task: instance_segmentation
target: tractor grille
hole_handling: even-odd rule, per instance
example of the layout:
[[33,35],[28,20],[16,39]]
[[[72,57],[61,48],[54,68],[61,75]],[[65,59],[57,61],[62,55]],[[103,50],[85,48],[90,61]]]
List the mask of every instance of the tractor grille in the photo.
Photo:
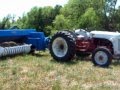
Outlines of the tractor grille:
[[120,52],[120,39],[118,39],[118,49]]

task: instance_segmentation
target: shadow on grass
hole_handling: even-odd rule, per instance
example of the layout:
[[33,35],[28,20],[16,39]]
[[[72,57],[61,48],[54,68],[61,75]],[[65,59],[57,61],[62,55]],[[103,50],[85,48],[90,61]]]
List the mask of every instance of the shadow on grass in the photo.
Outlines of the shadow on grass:
[[35,53],[33,54],[29,53],[27,54],[23,53],[21,54],[9,55],[0,57],[0,61],[9,60],[7,59],[12,59],[19,56],[24,57],[25,55],[29,55],[37,57],[41,57],[48,56],[48,54]]
[[91,57],[84,57],[86,58],[82,57],[77,57],[77,61],[78,60],[82,62],[90,62],[93,66],[94,67],[107,69],[114,69],[110,66],[112,65],[107,66],[103,66],[95,65],[92,63],[92,61]]
[[78,63],[79,62],[75,60],[67,61],[57,61],[53,59],[51,59],[51,62],[54,63],[64,64],[69,65],[74,65]]
[[80,62],[91,62],[91,57],[80,57],[76,56],[72,59],[74,60],[68,61],[57,61],[53,59],[51,59],[51,62],[56,63],[64,64],[69,65],[74,65]]
[[36,57],[40,57],[47,56],[45,54],[35,53],[33,54],[28,54]]
[[[112,69],[114,68],[110,66],[112,65],[115,66],[119,66],[120,64],[120,60],[113,60],[111,64],[107,67],[105,67],[93,65],[95,67],[103,68],[108,69]],[[86,58],[82,57],[77,57],[76,60],[84,62],[88,62],[88,61],[92,63],[90,64],[93,64],[92,61],[91,57],[86,57],[88,58],[84,57]]]
[[113,67],[109,66],[103,66],[93,65],[93,67],[101,68],[106,69],[113,69]]
[[28,54],[17,54],[15,55],[9,55],[0,57],[0,61],[9,60],[7,59],[12,59],[18,56],[24,56]]
[[76,62],[77,61],[84,62],[92,62],[91,57],[75,57]]
[[50,56],[50,54],[46,51],[48,50],[44,51],[36,51],[32,53],[28,53],[33,56],[38,57]]
[[112,64],[113,66],[117,66],[120,65],[120,60],[113,60]]
[[120,64],[120,60],[113,60],[113,62],[108,66],[102,66],[92,65],[95,67],[107,69],[113,69],[112,65],[113,66],[119,66]]

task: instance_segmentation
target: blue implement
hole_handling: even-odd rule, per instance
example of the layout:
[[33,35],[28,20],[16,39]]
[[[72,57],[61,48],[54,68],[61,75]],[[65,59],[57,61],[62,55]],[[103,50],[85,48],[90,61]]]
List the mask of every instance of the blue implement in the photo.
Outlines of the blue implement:
[[37,50],[44,50],[47,48],[49,41],[48,43],[49,40],[47,36],[46,38],[43,32],[38,32],[34,29],[9,29],[7,30],[0,30],[0,44],[6,42],[12,41],[18,43],[30,44]]

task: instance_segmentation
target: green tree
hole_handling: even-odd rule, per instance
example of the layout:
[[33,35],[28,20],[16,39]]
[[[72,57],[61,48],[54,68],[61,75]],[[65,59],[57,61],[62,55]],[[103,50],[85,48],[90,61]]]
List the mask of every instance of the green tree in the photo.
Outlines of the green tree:
[[28,28],[27,27],[27,17],[24,13],[23,16],[18,18],[16,22],[13,24],[15,25],[22,29]]
[[[113,19],[111,18],[114,12],[115,7],[117,0],[69,0],[68,4],[63,7],[61,11],[61,15],[62,13],[65,17],[66,18],[70,20],[70,24],[72,28],[81,28],[81,20],[83,21],[85,18],[86,14],[84,14],[89,12],[87,11],[89,8],[93,8],[94,13],[97,18],[99,18],[97,22],[100,22],[101,25],[96,25],[98,26],[91,24],[93,25],[89,27],[91,27],[100,28],[108,30],[110,30],[110,26],[111,22]],[[83,26],[82,24],[82,28],[84,26],[85,28],[85,24]],[[84,19],[82,19],[83,17]]]
[[60,13],[61,8],[62,10],[62,6],[60,5],[56,5],[54,8],[54,13],[56,18],[56,15],[59,15]]
[[92,8],[88,8],[84,14],[82,15],[81,16],[79,20],[81,20],[79,22],[79,26],[82,28],[94,29],[98,29],[96,28],[100,27],[100,22],[99,18],[96,14],[95,10]]
[[120,31],[120,7],[114,11],[116,12],[115,13],[113,17],[112,17],[114,20],[115,30]]
[[[46,35],[48,35],[48,32],[52,32],[49,30],[52,30],[53,24],[54,23],[52,23],[56,16],[57,15],[60,13],[61,6],[57,5],[54,7],[55,8],[49,6],[41,8],[42,7],[34,7],[26,14],[25,14],[17,20],[15,24],[19,26],[21,28],[33,28],[37,30],[37,31],[41,31],[45,32]],[[47,30],[49,31],[46,31]]]
[[35,8],[32,8],[30,12],[27,13],[26,22],[26,27],[29,28],[33,28],[39,30],[37,31],[41,30],[41,29],[40,25],[41,27],[40,22],[42,18],[41,12],[42,14],[42,9],[37,7],[33,7]]
[[11,15],[8,15],[1,20],[3,21],[0,21],[0,29],[6,29],[10,28],[11,25],[10,20],[11,19]]
[[69,28],[68,24],[69,26],[69,20],[65,19],[66,18],[62,15],[58,15],[57,17],[56,15],[56,18],[53,23],[56,30],[68,29]]
[[89,4],[88,4],[90,0],[69,0],[68,4],[65,5],[64,8],[62,8],[61,12],[65,17],[66,18],[70,20],[70,27],[73,28],[80,28],[79,22],[81,18],[81,15],[83,15],[88,7],[89,7]]

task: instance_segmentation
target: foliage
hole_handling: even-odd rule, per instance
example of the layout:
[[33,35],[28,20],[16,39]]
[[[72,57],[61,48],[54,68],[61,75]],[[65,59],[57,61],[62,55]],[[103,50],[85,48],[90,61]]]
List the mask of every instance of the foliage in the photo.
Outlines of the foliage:
[[41,8],[42,7],[34,7],[26,14],[24,14],[22,18],[20,17],[16,22],[17,25],[21,28],[33,28],[37,30],[38,31],[43,31],[46,35],[50,35],[51,29],[52,31],[53,24],[52,23],[56,16],[59,14],[60,8],[62,8],[62,7],[58,5],[57,4],[54,8],[49,6]]
[[120,29],[120,6],[115,12],[115,13],[112,17],[114,20],[114,24],[115,30],[119,31]]
[[57,30],[68,29],[69,28],[68,24],[69,26],[69,20],[65,19],[66,18],[62,15],[58,15],[57,17],[56,15],[56,18],[54,22],[53,21],[55,29]]
[[[66,18],[70,20],[70,25],[73,25],[70,27],[75,28],[91,28],[92,26],[92,29],[99,29],[99,28],[101,29],[110,30],[110,24],[114,24],[110,22],[113,20],[112,17],[114,13],[116,2],[118,0],[69,0],[68,4],[63,7],[61,12],[65,17]],[[89,22],[91,20],[88,20],[88,23],[87,21],[87,17],[88,17],[90,18],[88,19],[93,18],[94,15],[94,19],[96,20],[92,21],[93,24],[90,23],[92,22]],[[89,15],[90,12],[93,12],[93,14],[91,13],[92,15]],[[87,12],[88,14],[86,17]],[[83,23],[81,21],[82,19]],[[85,25],[89,24],[88,25],[88,26]],[[113,3],[114,1],[114,5]],[[91,8],[93,9],[90,9]],[[96,25],[97,24],[99,25]]]
[[59,5],[57,5],[54,7],[49,6],[43,7],[34,7],[28,12],[22,15],[24,16],[20,17],[16,20],[14,20],[14,17],[10,17],[8,16],[2,19],[4,20],[0,21],[0,28],[2,29],[6,29],[14,25],[24,29],[29,28],[33,28],[37,30],[37,31],[41,31],[45,32],[46,35],[50,35],[54,30],[71,29],[71,30],[80,28],[92,30],[95,29],[112,31],[119,30],[120,26],[120,20],[119,22],[120,14],[120,8],[115,8],[117,1],[118,0],[69,0],[67,4],[63,7]]
[[81,28],[94,29],[96,28],[96,30],[99,26],[100,25],[99,18],[96,14],[96,13],[93,8],[88,8],[84,14],[82,15],[81,16],[79,20],[80,20],[79,23],[79,25]]
[[51,26],[46,26],[44,29],[45,35],[48,36],[51,34],[52,28]]
[[10,28],[10,20],[11,16],[9,15],[5,17],[4,17],[2,21],[0,21],[0,29],[5,29]]
[[72,28],[80,28],[79,23],[81,15],[84,14],[84,13],[86,10],[88,6],[86,4],[86,0],[69,0],[68,4],[66,4],[64,8],[63,8],[61,12],[62,12],[62,13],[66,18],[70,20],[70,24]]

